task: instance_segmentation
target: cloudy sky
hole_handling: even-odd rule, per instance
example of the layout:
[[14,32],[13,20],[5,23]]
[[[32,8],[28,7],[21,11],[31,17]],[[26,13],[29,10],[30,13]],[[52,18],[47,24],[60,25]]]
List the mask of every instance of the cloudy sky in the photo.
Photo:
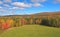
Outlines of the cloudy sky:
[[31,14],[41,12],[49,12],[60,11],[60,0],[0,0],[0,15],[14,15],[27,14]]

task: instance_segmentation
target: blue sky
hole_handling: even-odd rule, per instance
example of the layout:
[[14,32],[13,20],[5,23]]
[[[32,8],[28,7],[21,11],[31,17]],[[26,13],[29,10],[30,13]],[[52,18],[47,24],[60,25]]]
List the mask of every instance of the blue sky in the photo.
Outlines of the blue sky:
[[0,0],[0,15],[15,15],[26,14],[30,14],[42,12],[51,12],[60,11],[60,0]]

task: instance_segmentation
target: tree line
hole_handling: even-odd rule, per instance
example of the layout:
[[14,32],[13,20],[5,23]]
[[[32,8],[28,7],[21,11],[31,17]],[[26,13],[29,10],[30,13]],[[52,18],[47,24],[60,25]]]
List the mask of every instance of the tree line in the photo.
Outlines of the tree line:
[[26,18],[22,17],[24,18],[16,17],[0,17],[0,29],[5,29],[13,27],[19,27],[25,25],[31,25],[35,24],[48,26],[55,27],[60,27],[60,17],[55,15],[56,16],[46,16],[34,17],[28,17],[30,18],[24,17]]

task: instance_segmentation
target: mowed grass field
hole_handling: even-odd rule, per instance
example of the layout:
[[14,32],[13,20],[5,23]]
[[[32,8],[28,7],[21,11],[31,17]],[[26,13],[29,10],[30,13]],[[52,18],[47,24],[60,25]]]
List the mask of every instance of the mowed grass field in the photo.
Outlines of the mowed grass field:
[[40,25],[25,25],[21,27],[11,28],[3,32],[0,36],[1,37],[60,37],[60,28],[49,27]]

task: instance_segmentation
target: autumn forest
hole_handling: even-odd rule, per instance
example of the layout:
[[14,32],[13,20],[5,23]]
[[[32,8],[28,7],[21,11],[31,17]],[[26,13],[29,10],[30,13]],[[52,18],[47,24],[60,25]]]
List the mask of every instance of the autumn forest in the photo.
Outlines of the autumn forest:
[[0,29],[7,29],[13,27],[19,27],[24,25],[33,24],[43,25],[53,27],[58,27],[59,29],[60,25],[60,17],[59,12],[52,13],[54,12],[50,13],[44,12],[46,13],[40,13],[28,15],[14,15],[4,16],[0,16]]

